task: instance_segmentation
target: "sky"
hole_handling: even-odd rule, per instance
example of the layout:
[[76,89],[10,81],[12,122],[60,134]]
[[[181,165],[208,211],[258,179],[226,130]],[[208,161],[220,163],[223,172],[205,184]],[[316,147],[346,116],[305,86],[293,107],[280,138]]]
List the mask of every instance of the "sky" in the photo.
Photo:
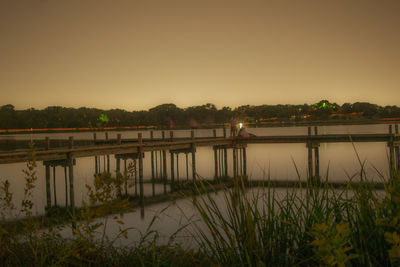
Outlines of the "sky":
[[400,1],[344,0],[278,0],[274,1],[198,0],[173,1],[71,0],[0,0],[0,105],[11,104],[17,109],[35,108],[39,109],[55,105],[75,108],[84,106],[105,109],[146,110],[159,104],[170,103],[183,107],[213,103],[219,108],[227,106],[274,104],[311,104],[322,99],[338,103],[369,102],[381,105],[400,105]]

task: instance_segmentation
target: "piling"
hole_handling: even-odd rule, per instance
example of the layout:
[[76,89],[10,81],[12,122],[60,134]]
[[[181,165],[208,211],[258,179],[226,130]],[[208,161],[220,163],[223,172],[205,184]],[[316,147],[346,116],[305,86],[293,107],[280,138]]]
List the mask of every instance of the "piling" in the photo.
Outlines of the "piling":
[[65,184],[65,206],[67,209],[68,205],[68,187],[67,172],[67,168],[68,167],[64,166],[64,170]]
[[164,149],[162,152],[162,170],[163,182],[164,190],[164,194],[167,194],[167,173],[166,156],[166,152]]
[[54,205],[57,206],[57,200],[56,185],[56,168],[57,167],[53,166],[53,189],[54,193],[53,191],[54,195]]
[[236,148],[233,148],[233,173],[234,178],[237,178],[237,153]]
[[[154,184],[155,177],[154,162],[154,151],[151,151],[151,176],[152,186],[152,190],[153,196],[155,195],[155,191]],[[153,140],[153,131],[150,131],[150,138],[152,142]]]
[[98,156],[93,157],[95,158],[95,174],[96,176],[99,172],[98,160]]
[[[120,179],[121,173],[120,168],[121,170],[120,165],[121,165],[120,162],[120,158],[117,158],[116,161],[116,171],[117,179]],[[119,184],[118,189],[118,197],[121,197],[122,196],[121,185],[122,184]]]
[[223,150],[224,156],[224,166],[225,176],[227,179],[228,175],[228,165],[227,154],[227,150],[226,146]]
[[135,197],[139,196],[138,195],[138,190],[136,189],[138,189],[137,168],[137,161],[135,158],[133,162],[134,164],[134,177],[135,193]]
[[[159,178],[160,176],[158,170],[158,155],[157,151],[154,151],[154,156],[155,160],[154,167],[155,165],[154,171],[154,175],[155,179]],[[161,163],[161,157],[160,159],[160,165]]]
[[142,209],[144,206],[144,198],[143,179],[143,167],[142,142],[142,133],[138,133],[138,142],[139,146],[138,149],[139,167],[139,178],[140,194],[140,198],[139,202]]
[[222,150],[220,149],[218,149],[218,160],[219,158],[218,162],[219,168],[218,173],[219,177],[222,177],[223,175],[223,157]]
[[218,161],[217,148],[214,147],[213,149],[214,151],[214,168],[215,166],[214,171],[214,179],[217,179],[218,177]]
[[186,163],[186,179],[188,182],[189,178],[188,163],[188,153],[185,153]]
[[393,142],[394,140],[393,136],[393,132],[392,125],[389,125],[389,135],[390,135],[388,144],[389,148],[389,163],[390,173],[393,174],[394,170],[394,149]]
[[[319,143],[315,144],[314,143],[314,148],[315,166],[315,175],[318,180],[320,177],[320,173],[319,156]],[[314,133],[316,137],[318,134],[318,129],[316,125],[314,128]]]
[[110,158],[108,154],[107,154],[106,158],[107,156],[107,172],[110,173]]
[[195,156],[196,146],[194,140],[195,139],[194,130],[191,130],[191,138],[193,142],[192,142],[191,146],[192,152],[191,150],[192,158],[192,178],[194,182],[196,179],[196,154]]
[[243,148],[243,173],[244,177],[247,177],[247,157],[246,148]]
[[178,179],[176,179],[179,186],[180,175],[179,174],[179,153],[176,153],[176,177]]
[[[400,159],[399,144],[397,144],[395,148],[396,167],[396,170],[399,171],[400,169]],[[395,132],[397,141],[399,141],[399,128],[397,123],[395,126]]]
[[171,192],[174,188],[174,156],[172,152],[170,152],[170,156],[171,168],[171,175],[170,173],[171,179]]
[[308,127],[308,134],[309,138],[307,143],[308,153],[308,166],[309,178],[311,179],[313,176],[313,171],[312,154],[312,149],[311,132],[311,127]]
[[124,180],[125,184],[124,182],[125,192],[125,196],[128,196],[128,184],[126,183],[128,183],[127,179],[128,181],[127,176],[127,161],[128,160],[124,159]]
[[50,167],[47,163],[45,166],[45,170],[46,188],[46,200],[47,208],[50,208],[51,206],[51,199],[50,182]]
[[73,162],[73,157],[72,159],[70,155],[68,155],[68,159],[69,175],[70,193],[70,207],[73,215],[75,215],[75,211],[74,196],[74,179]]
[[243,154],[242,156],[243,149],[241,148],[239,148],[239,168],[240,176],[243,176]]

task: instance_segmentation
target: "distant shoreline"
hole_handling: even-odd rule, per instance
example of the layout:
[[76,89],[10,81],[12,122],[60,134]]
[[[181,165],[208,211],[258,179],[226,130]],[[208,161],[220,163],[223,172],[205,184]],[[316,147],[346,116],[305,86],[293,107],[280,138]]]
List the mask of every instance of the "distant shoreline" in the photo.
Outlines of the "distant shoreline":
[[[230,128],[229,122],[224,124],[205,124],[195,128],[191,128],[186,126],[178,126],[171,129],[164,126],[135,126],[113,127],[95,127],[91,128],[87,127],[81,128],[63,128],[19,129],[0,129],[0,135],[15,134],[42,133],[53,133],[76,132],[102,132],[146,130],[174,130],[199,129]],[[281,127],[313,126],[336,125],[359,125],[400,123],[400,118],[394,118],[396,119],[364,120],[327,120],[323,121],[319,120],[311,121],[280,121],[256,123],[248,123],[244,122],[244,125],[249,128]]]

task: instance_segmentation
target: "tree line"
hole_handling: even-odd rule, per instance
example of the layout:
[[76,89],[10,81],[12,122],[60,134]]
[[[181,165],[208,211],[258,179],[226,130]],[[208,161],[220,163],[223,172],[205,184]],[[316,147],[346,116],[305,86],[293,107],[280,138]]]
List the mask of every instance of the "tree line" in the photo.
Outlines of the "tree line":
[[118,109],[105,110],[84,107],[78,108],[69,108],[58,106],[50,106],[41,110],[32,108],[24,110],[15,110],[14,106],[10,104],[0,106],[0,129],[59,128],[79,128],[86,127],[90,128],[101,127],[152,126],[167,128],[182,127],[190,127],[194,128],[208,125],[228,123],[233,119],[254,123],[261,123],[271,121],[282,121],[293,120],[297,121],[310,120],[357,120],[391,118],[400,117],[400,108],[396,106],[381,106],[365,102],[347,103],[340,105],[324,100],[313,104],[293,105],[245,105],[234,108],[226,107],[219,109],[213,104],[208,103],[204,105],[180,108],[173,104],[162,104],[145,111],[129,111]]

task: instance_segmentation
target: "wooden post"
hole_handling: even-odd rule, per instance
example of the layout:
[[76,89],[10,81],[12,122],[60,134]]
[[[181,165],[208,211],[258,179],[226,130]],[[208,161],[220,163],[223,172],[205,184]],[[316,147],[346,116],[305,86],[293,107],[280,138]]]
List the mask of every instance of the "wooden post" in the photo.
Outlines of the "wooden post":
[[232,152],[233,154],[233,177],[236,178],[237,176],[237,159],[236,148],[233,148]]
[[74,144],[74,140],[73,136],[70,136],[69,139],[69,149],[72,149]]
[[192,178],[194,182],[196,179],[196,158],[195,153],[196,147],[195,149],[195,144],[194,140],[195,140],[194,130],[191,130],[191,138],[193,142],[192,143],[192,152],[191,150],[192,158]]
[[217,150],[214,146],[213,151],[214,149],[214,166],[215,166],[214,171],[215,175],[214,173],[214,179],[217,179],[218,177],[218,159]]
[[[117,179],[119,180],[121,177],[121,173],[120,168],[121,170],[120,158],[117,158],[116,161],[116,167]],[[117,194],[118,192],[118,197],[121,198],[122,196],[122,190],[120,180],[119,183],[118,190]],[[108,173],[110,173],[109,170]]]
[[152,177],[152,195],[154,198],[155,194],[155,177]]
[[243,149],[241,148],[239,148],[239,155],[240,153],[239,162],[239,166],[240,166],[239,168],[240,172],[240,176],[243,177]]
[[120,145],[122,144],[121,138],[121,134],[117,134],[117,144]]
[[124,159],[124,175],[125,185],[124,183],[125,191],[125,196],[128,196],[128,188],[127,173],[127,161],[128,160]]
[[144,197],[143,178],[143,164],[142,145],[142,133],[138,133],[138,142],[140,146],[138,148],[139,166],[139,176],[140,194],[140,198],[139,202],[141,207],[143,208],[144,204]]
[[106,170],[106,155],[103,155],[103,172],[107,171]]
[[223,131],[223,137],[226,138],[226,128],[224,126]]
[[108,141],[108,132],[105,132],[105,140]]
[[67,172],[67,168],[68,167],[64,166],[65,183],[65,206],[67,209],[68,205],[68,187]]
[[227,153],[227,149],[225,146],[224,151],[224,164],[225,178],[229,177],[228,176],[228,166]]
[[248,178],[247,177],[247,159],[246,148],[243,148],[243,173],[244,177]]
[[185,153],[186,161],[186,180],[188,181],[189,180],[188,167],[188,153]]
[[164,149],[162,152],[163,155],[162,160],[162,168],[164,187],[164,194],[167,194],[167,173],[166,156],[166,152]]
[[[399,146],[396,146],[395,149],[396,166],[396,170],[399,171],[400,169],[400,155]],[[397,123],[395,126],[395,132],[397,140],[398,142],[399,132],[399,128]]]
[[[155,178],[154,161],[154,151],[151,151],[151,173],[152,189],[152,193],[154,197],[155,194],[155,184],[154,186]],[[150,131],[150,138],[152,142],[153,140],[153,131]]]
[[56,168],[57,167],[53,166],[53,189],[54,193],[53,191],[54,195],[54,206],[57,206],[57,201],[56,186]]
[[[319,154],[319,143],[316,143],[314,147],[315,166],[315,176],[318,181],[320,178]],[[316,125],[314,128],[315,137],[316,136],[318,135],[318,129]]]
[[389,164],[391,176],[393,174],[394,170],[394,155],[393,138],[393,132],[392,125],[389,125],[389,133],[390,135],[388,144],[389,148]]
[[175,189],[174,188],[174,156],[173,152],[170,152],[170,156],[171,168],[171,175],[170,173],[171,179],[171,190]]
[[134,159],[134,175],[135,191],[135,197],[139,196],[138,195],[138,192],[137,187],[138,189],[137,173],[137,161],[138,160]]
[[151,160],[150,158],[151,162],[151,180],[153,184],[155,179],[154,164],[154,153],[155,152],[151,151]]
[[219,162],[218,160],[219,169],[218,173],[219,177],[221,177],[222,179],[223,175],[223,158],[222,149],[219,148],[218,150],[218,154]]
[[170,131],[170,140],[172,143],[173,140],[173,135],[174,137],[173,132],[174,131]]
[[311,127],[308,127],[308,133],[309,139],[307,143],[308,153],[308,166],[309,178],[311,179],[313,176],[313,171],[312,154],[312,145],[310,137],[311,137]]
[[164,141],[165,137],[165,131],[163,129],[162,134],[162,138]]
[[[155,172],[154,170],[155,175],[154,175],[157,180],[158,177],[159,179],[161,175],[159,175],[158,166],[159,164],[158,159],[158,155],[157,151],[154,152],[155,162]],[[161,164],[161,155],[160,157],[160,166]]]
[[46,188],[46,198],[47,208],[49,209],[51,206],[51,199],[50,182],[50,167],[47,163],[45,166],[45,170]]
[[98,156],[95,156],[95,175],[99,174],[98,173],[99,166],[98,165]]
[[176,153],[176,172],[177,182],[179,186],[180,175],[179,174],[179,153]]
[[50,138],[49,137],[45,137],[45,150],[49,150],[50,148]]
[[74,196],[74,180],[73,163],[73,159],[69,156],[68,156],[69,174],[70,192],[70,207],[73,215],[75,215],[75,211]]
[[213,132],[213,137],[216,138],[216,129],[214,127]]
[[120,158],[117,158],[116,161],[116,169],[117,173],[120,173]]
[[107,172],[110,173],[110,158],[108,154],[107,155]]
[[97,138],[97,137],[96,133],[93,133],[93,138],[94,144],[96,144]]

